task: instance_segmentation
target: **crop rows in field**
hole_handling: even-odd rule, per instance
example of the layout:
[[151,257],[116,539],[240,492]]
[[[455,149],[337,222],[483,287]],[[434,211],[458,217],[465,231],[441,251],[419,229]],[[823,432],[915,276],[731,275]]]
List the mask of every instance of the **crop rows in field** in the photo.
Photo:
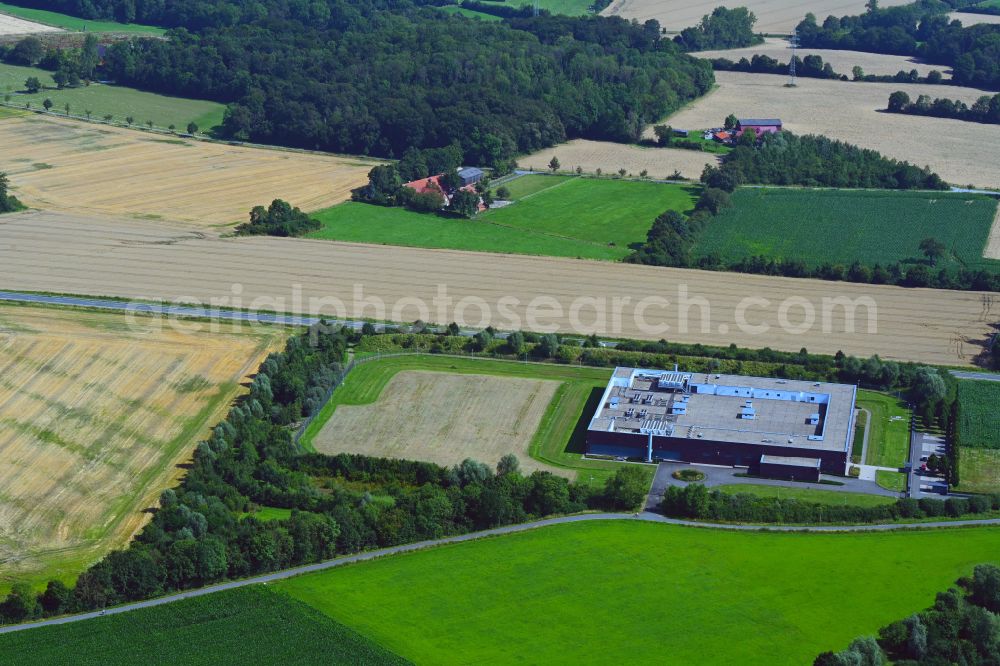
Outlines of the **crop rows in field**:
[[946,256],[939,261],[940,266],[1000,269],[1000,262],[983,259],[983,253],[997,207],[997,199],[979,195],[915,192],[743,188],[734,193],[731,207],[723,211],[704,232],[695,247],[696,256],[719,255],[726,263],[760,255],[772,259],[797,259],[812,267],[825,263],[851,265],[855,260],[867,265],[878,263],[884,266],[898,262],[909,264],[927,261],[919,247],[921,239],[932,237],[946,244]]
[[392,665],[409,663],[286,594],[260,586],[249,586],[169,604],[62,625],[44,627],[0,636],[0,661],[8,666],[38,666],[44,664],[73,664],[77,666],[111,666],[141,663],[148,666],[182,664],[289,664],[314,665],[339,664]]
[[1000,386],[1000,382],[984,381],[960,381],[958,390],[959,404],[959,420],[958,425],[959,439],[963,447],[991,449],[1000,449]]

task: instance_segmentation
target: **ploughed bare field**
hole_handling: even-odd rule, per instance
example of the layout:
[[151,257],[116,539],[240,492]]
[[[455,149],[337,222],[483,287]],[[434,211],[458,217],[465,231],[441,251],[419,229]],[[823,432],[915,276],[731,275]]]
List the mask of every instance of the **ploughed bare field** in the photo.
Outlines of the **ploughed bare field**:
[[786,129],[800,134],[815,133],[880,151],[887,156],[924,166],[928,165],[948,182],[960,185],[972,184],[981,187],[1000,187],[1000,126],[946,119],[884,113],[889,95],[896,90],[903,90],[914,100],[921,94],[959,99],[970,104],[986,93],[972,88],[934,85],[847,82],[815,79],[800,79],[797,88],[784,88],[787,76],[716,71],[717,89],[692,103],[665,121],[675,127],[690,128],[718,126],[730,112],[742,117],[781,118]]
[[654,179],[666,179],[678,171],[685,177],[693,179],[699,178],[706,164],[717,164],[717,155],[688,150],[648,147],[610,142],[576,139],[517,159],[519,167],[544,171],[553,156],[558,157],[561,171],[575,171],[578,166],[586,173],[594,173],[599,169],[606,174],[616,173],[623,168],[636,177],[644,170]]
[[0,36],[10,35],[33,34],[52,32],[61,32],[59,28],[30,21],[2,13],[0,13]]
[[960,20],[965,27],[979,23],[1000,24],[1000,16],[970,13],[964,12],[951,12],[949,16],[951,20]]
[[284,330],[221,324],[218,333],[185,334],[150,319],[130,318],[122,314],[0,304],[0,578],[0,587],[18,579],[71,578],[112,548],[122,545],[149,517],[145,512],[179,473],[177,464],[187,459],[196,444],[224,414],[243,381],[271,351],[283,347]]
[[[758,18],[755,28],[756,32],[790,34],[809,12],[815,13],[820,23],[830,14],[838,16],[863,14],[866,10],[866,0],[741,0],[737,3],[730,3],[725,6],[744,6],[751,10]],[[649,19],[656,19],[667,32],[677,32],[699,23],[702,17],[721,4],[718,0],[613,0],[612,4],[600,13],[606,16],[620,16],[627,19],[636,19],[642,22]],[[881,0],[878,5],[882,7],[908,4],[909,0]]]
[[[866,74],[881,75],[893,75],[902,70],[907,72],[916,69],[921,76],[926,76],[930,71],[935,69],[943,74],[946,79],[950,77],[950,69],[942,65],[931,65],[910,57],[843,50],[800,48],[796,54],[801,58],[811,55],[819,55],[825,63],[830,63],[836,73],[852,77],[853,66],[860,66]],[[691,55],[704,58],[726,58],[735,62],[744,57],[749,60],[755,55],[765,55],[786,64],[790,59],[792,54],[786,38],[769,37],[760,45],[737,49],[696,52]]]
[[[381,246],[298,239],[204,237],[157,225],[30,211],[0,217],[0,283],[7,289],[173,300],[183,296],[207,303],[304,313],[330,317],[362,317],[399,321],[457,322],[466,326],[572,332],[654,340],[661,339],[797,351],[803,347],[817,353],[879,354],[885,358],[971,366],[1000,312],[995,294],[904,288],[605,263],[579,260]],[[850,298],[850,309],[838,304]]]
[[309,212],[348,200],[351,190],[367,182],[367,173],[373,164],[359,158],[234,146],[185,139],[46,116],[32,115],[0,119],[0,171],[8,172],[14,193],[27,205],[46,209],[182,221],[206,227],[244,221],[253,205],[267,205],[273,198],[281,198]]
[[544,470],[565,474],[564,470],[543,465],[528,455],[529,444],[560,382],[508,377],[405,371],[394,376],[375,403],[364,405],[340,405],[313,440],[314,447],[323,454],[357,453],[375,456],[429,461],[446,466],[456,465],[469,458],[494,466],[507,453],[515,455],[525,471]]

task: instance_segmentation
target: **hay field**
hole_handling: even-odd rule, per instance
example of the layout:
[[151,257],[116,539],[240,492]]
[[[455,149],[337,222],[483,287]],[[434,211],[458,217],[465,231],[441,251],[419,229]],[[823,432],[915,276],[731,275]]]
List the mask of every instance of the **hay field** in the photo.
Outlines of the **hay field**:
[[[640,266],[581,260],[381,246],[319,240],[264,238],[208,238],[151,222],[139,226],[130,221],[41,212],[8,214],[0,218],[0,282],[6,289],[170,299],[186,296],[206,302],[239,294],[241,307],[406,321],[418,319],[445,324],[454,320],[472,327],[556,329],[644,339],[775,348],[797,352],[803,346],[816,353],[880,354],[885,358],[971,366],[1000,310],[995,294],[896,287]],[[877,311],[876,332],[869,332],[867,311],[859,309],[854,333],[845,324],[844,308],[833,309],[824,332],[822,325],[823,298],[870,298]],[[806,300],[816,313],[816,325],[803,332],[781,324],[781,304],[790,297]],[[750,297],[769,300],[746,311],[747,323],[770,326],[765,330],[738,326],[738,306]],[[685,301],[706,298],[709,308],[682,307],[681,289],[686,289]],[[787,323],[802,322],[804,305],[785,313]],[[484,321],[478,306],[464,298],[484,299],[490,319]],[[648,297],[667,298],[667,305],[642,303]]]
[[598,168],[605,174],[612,174],[623,168],[636,177],[645,169],[652,179],[666,179],[677,169],[685,177],[697,180],[706,165],[717,163],[717,155],[688,150],[648,147],[610,142],[575,139],[563,144],[541,150],[530,155],[518,158],[518,166],[543,172],[554,155],[560,160],[560,170],[571,172],[579,166],[585,172],[594,174]]
[[[944,65],[931,65],[906,56],[888,55],[846,50],[800,48],[796,54],[801,58],[810,55],[820,55],[825,63],[829,63],[837,73],[852,77],[852,70],[855,65],[861,66],[866,74],[881,75],[893,75],[901,70],[909,72],[915,68],[923,77],[935,69],[942,73],[946,79],[950,78],[950,70]],[[735,62],[744,57],[749,60],[755,55],[765,55],[785,64],[791,59],[791,52],[786,38],[769,37],[760,45],[738,49],[705,51],[692,53],[695,57],[710,58],[726,58]]]
[[0,36],[10,35],[33,34],[52,32],[60,32],[59,28],[29,21],[6,14],[0,12]]
[[0,171],[7,171],[15,194],[28,206],[52,210],[164,219],[187,222],[203,228],[244,221],[252,207],[280,197],[308,212],[348,200],[351,189],[365,183],[372,164],[362,159],[235,146],[189,140],[45,116],[32,116],[0,120]]
[[469,457],[493,467],[504,454],[513,453],[526,471],[543,470],[566,474],[564,470],[543,465],[528,455],[529,444],[560,382],[556,381],[496,376],[404,371],[395,375],[375,402],[367,405],[340,405],[311,442],[318,452],[330,454],[349,453],[427,461],[450,467]]
[[957,185],[971,184],[981,187],[1000,187],[1000,126],[945,119],[882,113],[892,92],[903,89],[913,99],[922,94],[960,99],[970,104],[986,93],[967,87],[887,83],[860,83],[800,78],[798,88],[784,88],[787,76],[716,71],[718,88],[671,116],[666,122],[676,127],[703,127],[718,124],[730,113],[746,117],[781,118],[786,129],[800,134],[817,133],[879,151],[887,156],[929,166],[946,180]]
[[151,320],[136,319],[133,326],[125,315],[0,305],[0,523],[0,585],[24,579],[37,581],[47,576],[72,577],[112,547],[119,546],[140,528],[147,516],[144,512],[178,473],[177,464],[187,458],[194,445],[225,412],[247,374],[255,370],[267,353],[282,346],[285,335],[282,329],[221,326],[220,334],[184,334],[165,324],[159,330]]
[[[747,6],[756,16],[755,32],[790,34],[809,12],[814,13],[821,24],[825,17],[832,14],[837,16],[861,14],[865,12],[865,0],[746,0],[726,6]],[[620,16],[626,19],[635,19],[641,22],[655,18],[667,32],[678,32],[699,23],[702,17],[721,4],[718,0],[613,0],[612,4],[600,13],[606,16]],[[879,7],[885,7],[906,4],[911,0],[880,0]]]

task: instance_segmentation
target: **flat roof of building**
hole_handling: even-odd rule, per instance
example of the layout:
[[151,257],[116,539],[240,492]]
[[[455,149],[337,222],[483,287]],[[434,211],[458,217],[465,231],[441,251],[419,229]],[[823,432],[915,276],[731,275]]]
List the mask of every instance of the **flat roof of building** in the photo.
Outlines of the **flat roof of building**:
[[723,442],[783,446],[819,451],[845,451],[849,445],[849,432],[853,422],[856,386],[850,385],[772,378],[619,367],[615,369],[589,427],[593,431],[606,431]]
[[783,456],[765,455],[761,455],[760,464],[772,464],[801,467],[816,468],[821,467],[821,460],[817,458]]

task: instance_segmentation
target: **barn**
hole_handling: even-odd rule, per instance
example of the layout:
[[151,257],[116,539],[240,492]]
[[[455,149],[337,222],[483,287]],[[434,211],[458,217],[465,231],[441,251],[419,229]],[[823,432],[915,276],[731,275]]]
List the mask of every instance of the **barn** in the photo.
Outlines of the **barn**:
[[736,133],[737,137],[742,136],[743,133],[749,129],[754,129],[759,137],[766,133],[776,133],[782,131],[782,123],[780,119],[762,119],[748,118],[746,119],[738,119],[736,127]]
[[856,387],[852,385],[745,376],[695,373],[653,369],[616,367],[586,431],[587,454],[655,461],[672,461],[745,467],[760,473],[762,460],[768,473],[801,479],[820,472],[845,475],[853,439]]

